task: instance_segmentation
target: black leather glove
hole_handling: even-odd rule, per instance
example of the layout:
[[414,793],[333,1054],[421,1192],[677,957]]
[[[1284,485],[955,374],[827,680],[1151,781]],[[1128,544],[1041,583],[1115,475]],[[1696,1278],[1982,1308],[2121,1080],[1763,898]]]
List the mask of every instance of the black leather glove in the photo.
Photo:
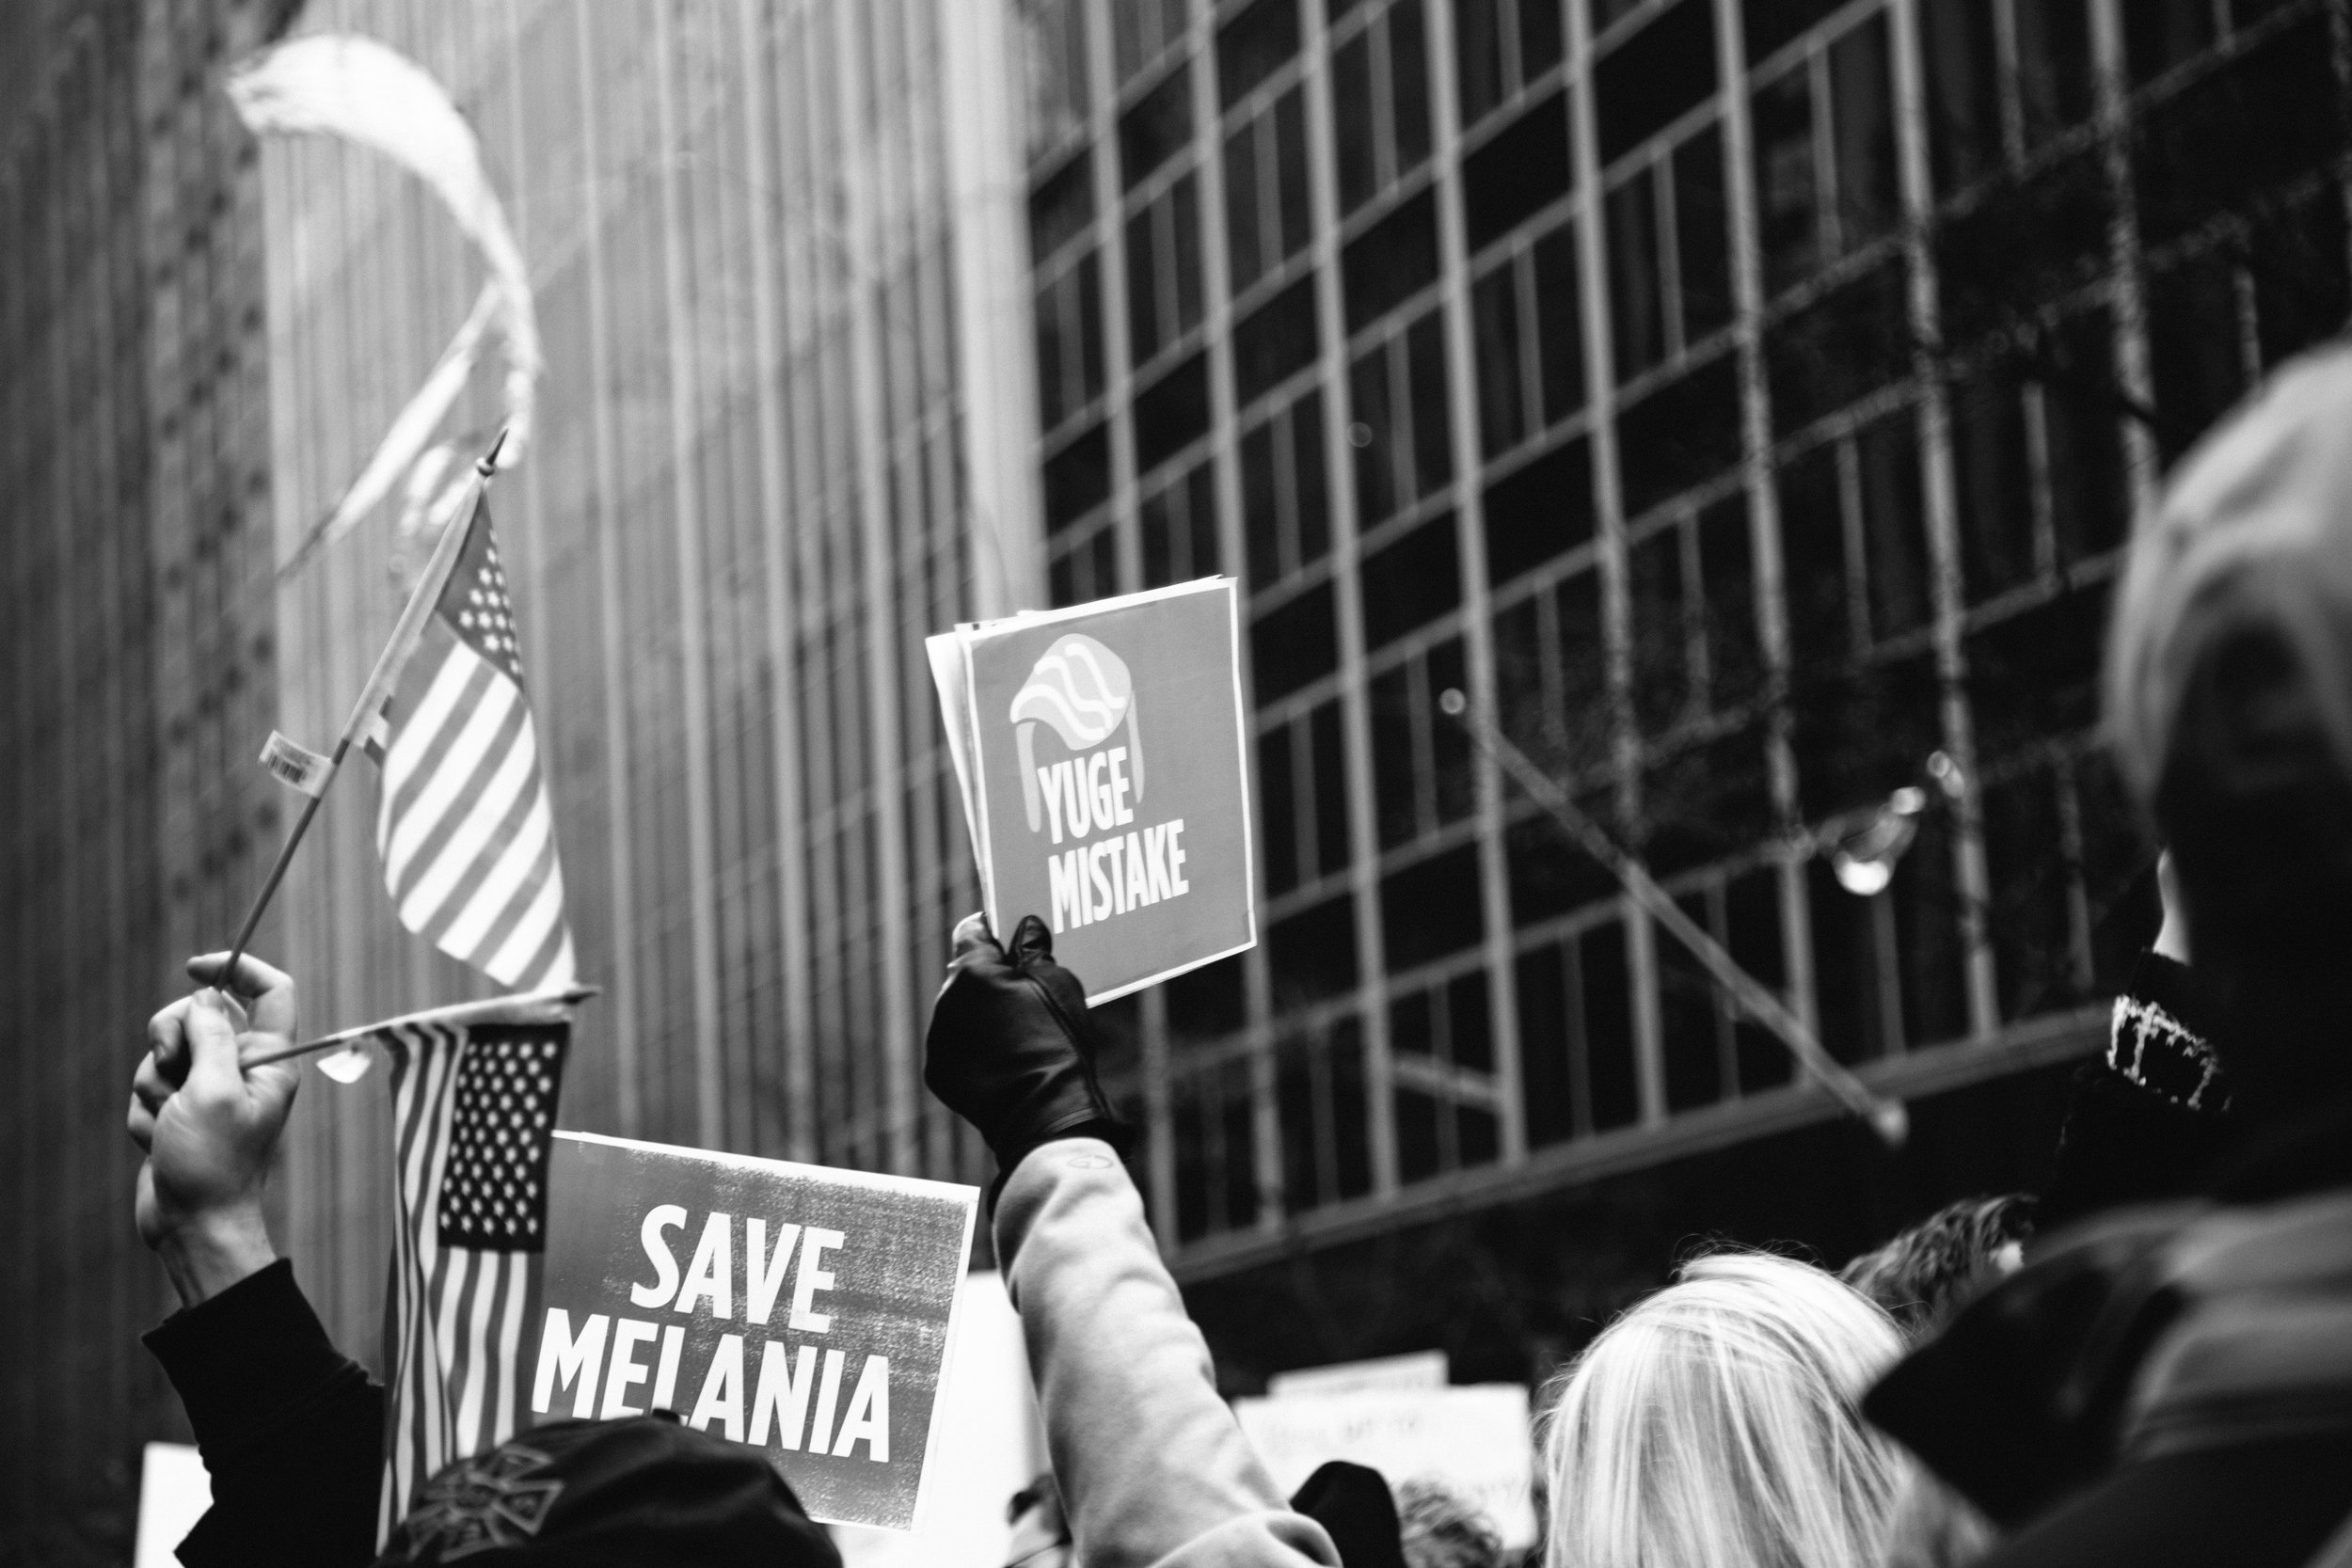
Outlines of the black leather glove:
[[1109,1106],[1095,1074],[1096,1041],[1089,1026],[1084,990],[1078,979],[1054,960],[1048,927],[1035,915],[1025,916],[1015,927],[1009,951],[996,942],[981,915],[973,914],[956,927],[949,977],[936,1000],[926,1041],[925,1082],[937,1097],[981,1133],[1000,1165],[998,1185],[1026,1153],[1049,1140],[1072,1135],[1100,1136],[1125,1154],[1134,1132]]

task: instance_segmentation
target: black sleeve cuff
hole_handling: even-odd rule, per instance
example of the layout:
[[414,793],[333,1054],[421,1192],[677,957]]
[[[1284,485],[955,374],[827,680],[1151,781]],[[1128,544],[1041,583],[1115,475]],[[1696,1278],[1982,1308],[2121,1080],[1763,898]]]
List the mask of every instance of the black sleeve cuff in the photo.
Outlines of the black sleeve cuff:
[[2172,1104],[2195,1112],[2224,1112],[2230,1103],[2230,1089],[2216,1054],[2217,1009],[2189,968],[2152,951],[2141,954],[2125,991],[2114,1003],[2106,1063],[2113,1071]]
[[294,1280],[290,1259],[280,1259],[208,1300],[175,1313],[143,1338],[180,1394],[208,1466],[245,1449],[333,1383],[364,1373],[337,1349]]

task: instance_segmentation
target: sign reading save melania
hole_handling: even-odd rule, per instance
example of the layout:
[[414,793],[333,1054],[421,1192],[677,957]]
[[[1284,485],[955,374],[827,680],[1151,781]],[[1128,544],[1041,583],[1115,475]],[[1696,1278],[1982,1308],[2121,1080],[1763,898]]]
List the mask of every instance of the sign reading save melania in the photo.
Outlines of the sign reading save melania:
[[530,1403],[534,1418],[612,1418],[668,1408],[691,1425],[768,1451],[813,1519],[912,1530],[933,1433],[953,1308],[966,1267],[978,1193],[972,1187],[558,1132],[551,1149],[549,1228]]
[[1234,581],[1215,578],[1061,610],[961,626],[928,641],[992,927],[1003,938],[1025,913],[1043,917],[1054,932],[1056,957],[1088,985],[1089,1004],[1124,994],[1253,945],[1255,920]]

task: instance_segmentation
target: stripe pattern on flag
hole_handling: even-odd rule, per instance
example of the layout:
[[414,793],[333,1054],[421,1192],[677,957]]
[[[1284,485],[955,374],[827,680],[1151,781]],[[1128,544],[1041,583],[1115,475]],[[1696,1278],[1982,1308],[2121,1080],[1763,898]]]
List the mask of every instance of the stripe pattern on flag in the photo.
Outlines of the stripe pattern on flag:
[[477,509],[451,578],[406,663],[388,710],[379,760],[383,777],[376,834],[385,882],[403,926],[511,989],[532,990],[571,984],[575,970],[551,810],[536,748],[506,586],[485,504]]
[[512,1436],[526,1418],[521,1331],[537,1314],[547,1222],[547,1172],[570,1025],[557,1023],[398,1026],[379,1036],[393,1063],[397,1220],[385,1312],[383,1362],[388,1381],[385,1465],[379,1505],[379,1549],[434,1474],[451,1462],[485,1451]]

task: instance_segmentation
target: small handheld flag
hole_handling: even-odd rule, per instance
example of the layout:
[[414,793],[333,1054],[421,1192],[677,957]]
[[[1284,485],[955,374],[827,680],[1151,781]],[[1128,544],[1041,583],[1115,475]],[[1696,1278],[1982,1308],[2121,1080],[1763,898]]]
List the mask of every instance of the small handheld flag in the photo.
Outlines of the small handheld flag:
[[552,816],[537,755],[511,606],[486,505],[477,505],[456,560],[384,711],[383,741],[368,745],[383,769],[376,839],[386,885],[404,927],[506,986],[535,990],[570,985],[575,971]]
[[526,1388],[520,1365],[524,1326],[536,1321],[546,1246],[548,1158],[570,1026],[567,1016],[552,1022],[389,1022],[375,1036],[393,1061],[396,1224],[383,1332],[387,1428],[379,1507],[379,1545],[413,1504],[425,1481],[451,1461],[481,1453],[512,1437],[524,1418]]

